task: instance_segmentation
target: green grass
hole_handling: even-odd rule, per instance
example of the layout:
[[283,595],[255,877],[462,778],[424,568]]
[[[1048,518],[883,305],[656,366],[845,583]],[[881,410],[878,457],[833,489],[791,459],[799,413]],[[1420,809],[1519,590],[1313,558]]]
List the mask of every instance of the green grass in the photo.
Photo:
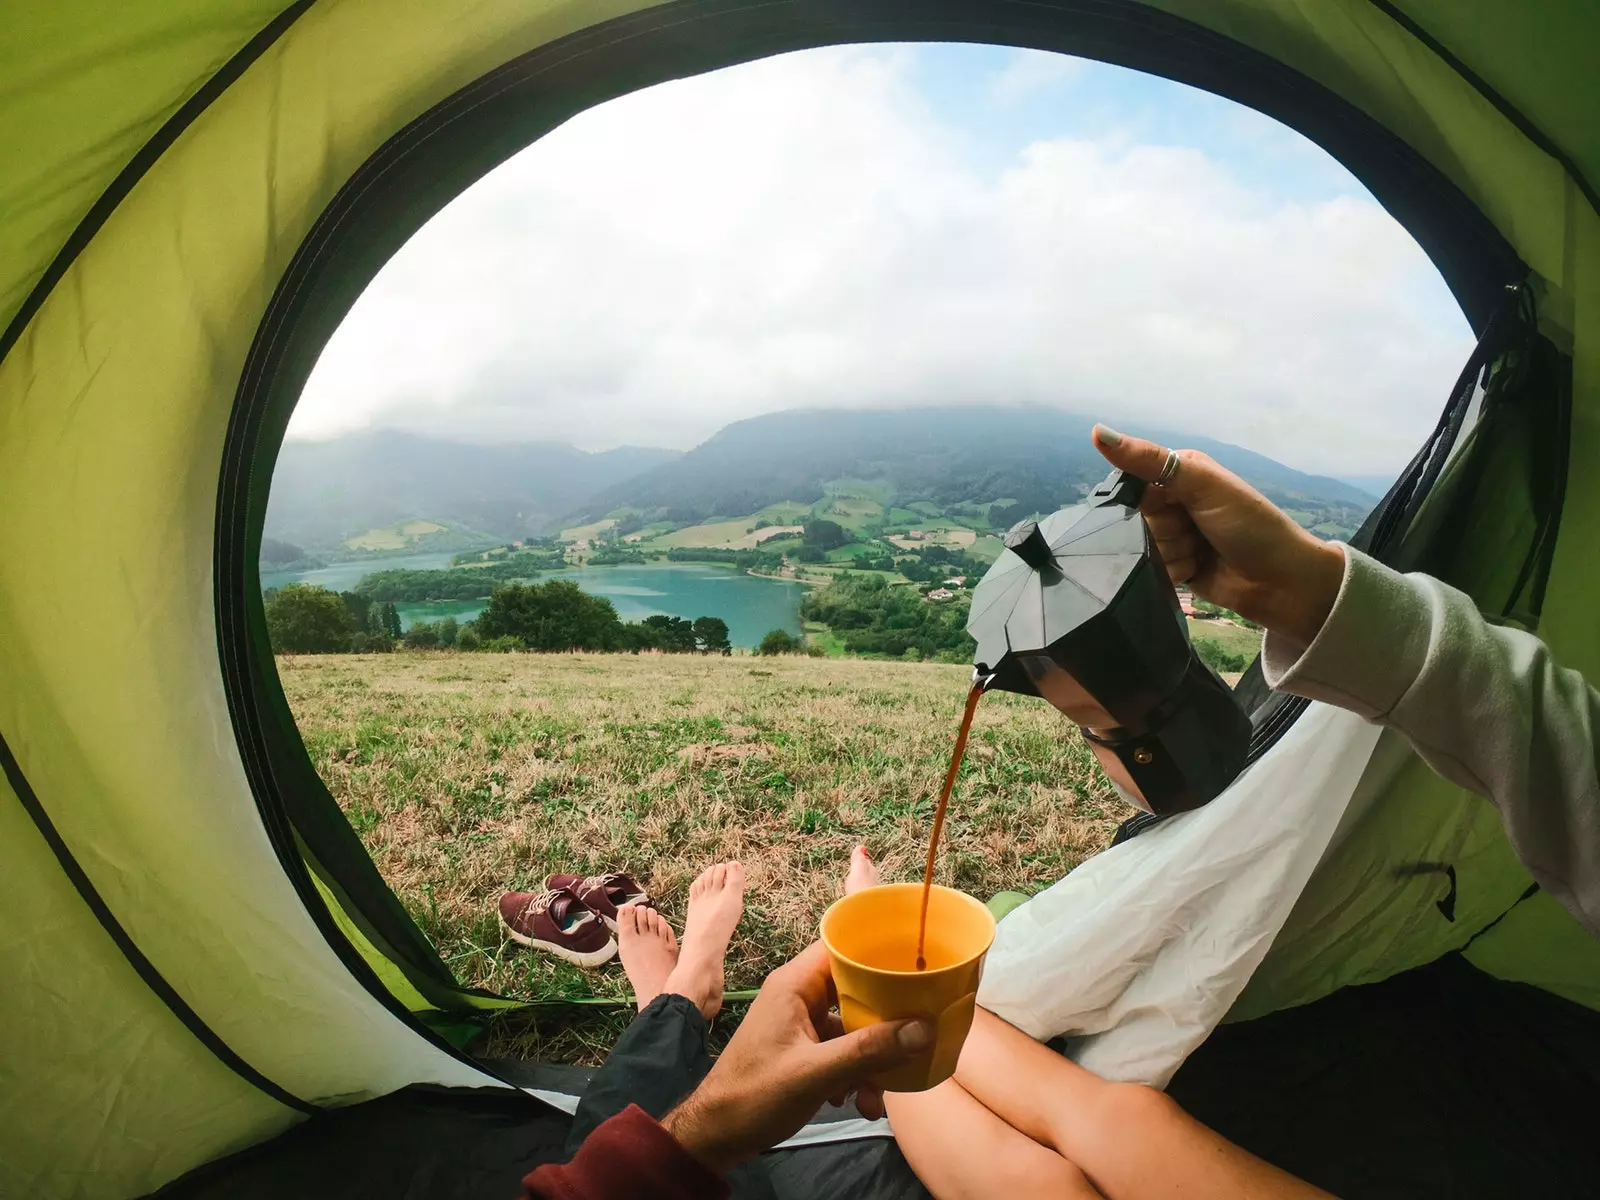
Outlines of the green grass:
[[813,513],[817,518],[832,521],[860,536],[872,533],[881,528],[884,522],[884,510],[882,504],[872,499],[838,496],[827,496],[813,507]]
[[877,557],[883,553],[888,552],[889,548],[874,542],[856,542],[828,551],[826,557],[829,563],[846,563],[863,556]]
[[817,646],[830,658],[842,658],[847,655],[844,639],[823,623],[804,621],[802,627],[808,643]]
[[592,539],[602,532],[613,527],[618,521],[614,518],[607,518],[589,524],[568,528],[561,531],[558,538],[563,541],[586,541]]
[[966,548],[966,552],[973,557],[985,562],[991,563],[997,559],[1004,548],[1003,540],[997,536],[984,536],[978,538],[974,544]]
[[[619,964],[586,973],[503,940],[495,911],[505,889],[537,889],[546,872],[625,869],[646,883],[671,921],[681,925],[688,883],[709,862],[738,857],[750,873],[749,903],[728,957],[729,987],[748,988],[814,937],[817,919],[838,890],[852,846],[866,843],[890,880],[917,878],[935,797],[970,676],[970,668],[847,659],[600,655],[414,653],[280,658],[280,674],[310,757],[395,892],[463,982],[526,1000],[629,996]],[[978,895],[1046,886],[1103,846],[1127,811],[1105,782],[1077,731],[1041,701],[994,694],[979,706],[969,758],[953,801],[940,879]],[[508,1019],[489,1037],[492,1051],[596,1062],[622,1027],[617,1016],[597,1013],[555,1026]]]
[[414,520],[388,527],[371,529],[362,534],[346,539],[345,545],[352,549],[365,550],[400,550],[408,548],[427,535],[444,532],[447,527],[432,521]]
[[1261,631],[1248,629],[1228,621],[1215,619],[1200,621],[1191,619],[1187,622],[1192,642],[1204,642],[1216,645],[1227,652],[1244,655],[1247,659],[1252,658],[1259,652],[1263,635]]
[[783,537],[786,527],[775,523],[759,530],[753,529],[758,519],[754,516],[725,521],[704,523],[652,538],[644,548],[700,547],[704,548],[749,549]]

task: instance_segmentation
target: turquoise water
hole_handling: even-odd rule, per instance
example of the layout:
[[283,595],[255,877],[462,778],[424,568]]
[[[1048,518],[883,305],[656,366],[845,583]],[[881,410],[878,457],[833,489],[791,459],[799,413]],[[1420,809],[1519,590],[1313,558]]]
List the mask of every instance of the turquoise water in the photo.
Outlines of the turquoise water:
[[[796,635],[800,632],[798,609],[803,587],[797,583],[753,577],[727,567],[699,564],[663,564],[659,565],[588,567],[546,573],[542,579],[569,578],[586,592],[610,599],[624,622],[659,614],[682,617],[716,616],[727,622],[733,645],[754,648],[766,633],[778,627]],[[299,581],[347,591],[365,574],[378,569],[441,569],[449,566],[450,554],[435,554],[340,565],[303,573],[263,573],[263,588]],[[396,604],[404,628],[418,621],[434,621],[450,615],[462,622],[478,616],[485,604],[480,599]]]
[[[585,592],[610,599],[623,621],[638,621],[649,615],[661,614],[692,619],[701,616],[717,616],[727,622],[733,646],[754,647],[766,633],[778,627],[797,635],[800,631],[798,610],[803,588],[800,584],[748,576],[731,568],[698,564],[641,565],[578,568],[544,574],[543,579],[571,579]],[[463,622],[481,613],[484,601],[444,601],[396,605],[405,628],[415,621],[433,621],[449,615]]]
[[373,560],[341,563],[315,570],[300,572],[270,571],[261,573],[260,579],[263,590],[295,582],[303,582],[336,591],[352,590],[363,575],[382,570],[398,569],[421,570],[444,569],[450,567],[453,554],[448,551]]

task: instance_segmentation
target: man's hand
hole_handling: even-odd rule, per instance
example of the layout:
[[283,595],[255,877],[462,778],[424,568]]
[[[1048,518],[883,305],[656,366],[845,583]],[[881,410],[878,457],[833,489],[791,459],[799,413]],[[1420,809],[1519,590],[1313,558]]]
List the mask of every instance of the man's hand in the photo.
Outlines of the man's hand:
[[[1165,486],[1148,488],[1140,505],[1173,582],[1188,583],[1201,598],[1230,609],[1303,647],[1315,637],[1332,609],[1344,576],[1343,550],[1306,532],[1252,487],[1201,452],[1182,449],[1178,471]],[[1098,424],[1093,435],[1097,450],[1115,466],[1147,481],[1157,478],[1166,462],[1168,450],[1147,440],[1125,436]]]
[[882,1115],[881,1096],[865,1082],[867,1077],[893,1067],[928,1048],[935,1034],[930,1022],[919,1020],[885,1022],[845,1035],[831,1009],[834,999],[827,954],[820,941],[770,974],[732,1039],[700,1086],[661,1121],[664,1128],[697,1159],[719,1174],[796,1133],[827,1099],[838,1103],[858,1088],[858,1105],[868,1116]]

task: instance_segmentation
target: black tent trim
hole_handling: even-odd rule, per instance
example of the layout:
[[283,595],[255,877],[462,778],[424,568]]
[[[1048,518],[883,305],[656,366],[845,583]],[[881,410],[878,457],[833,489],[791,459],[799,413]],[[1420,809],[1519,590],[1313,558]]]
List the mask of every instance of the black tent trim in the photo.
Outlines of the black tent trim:
[[126,196],[176,139],[309,9],[315,0],[296,0],[256,34],[180,106],[144,144],[106,188],[72,232],[0,336],[0,362],[2,362],[58,282]]
[[[276,674],[259,593],[258,556],[273,463],[298,394],[328,337],[377,270],[417,228],[477,178],[562,122],[597,103],[657,83],[781,52],[840,43],[914,40],[988,42],[1083,55],[1163,75],[1251,105],[1299,130],[1345,163],[1413,234],[1433,259],[1473,324],[1482,333],[1507,283],[1527,273],[1501,234],[1446,176],[1385,127],[1330,90],[1268,56],[1186,20],[1125,0],[783,0],[752,9],[728,0],[679,0],[596,26],[525,54],[464,87],[398,132],[347,180],[299,247],[267,308],[240,381],[225,443],[215,540],[217,633],[229,706],[247,773],[275,850],[328,938],[347,959],[354,954],[311,886],[308,866],[350,903],[349,914],[431,1002],[459,1009],[474,1007],[384,882],[306,756]],[[363,962],[355,973],[392,1007],[392,999]]]
[[310,1116],[322,1110],[318,1106],[299,1098],[248,1063],[202,1020],[141,950],[110,909],[68,847],[41,804],[4,737],[0,735],[0,766],[30,819],[44,839],[61,868],[89,910],[145,985],[213,1056],[248,1083],[285,1106]]

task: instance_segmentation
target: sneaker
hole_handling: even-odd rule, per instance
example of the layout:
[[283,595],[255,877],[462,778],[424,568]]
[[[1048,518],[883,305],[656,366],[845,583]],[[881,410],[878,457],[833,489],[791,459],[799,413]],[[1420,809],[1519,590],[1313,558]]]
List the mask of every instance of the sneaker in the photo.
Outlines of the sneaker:
[[614,932],[616,928],[616,909],[628,904],[653,907],[653,902],[643,888],[628,876],[616,872],[585,877],[568,874],[553,874],[546,877],[545,886],[549,889],[569,889]]
[[547,951],[580,967],[596,967],[610,960],[617,952],[618,946],[604,922],[568,889],[548,889],[541,893],[509,892],[503,895],[499,904],[500,916],[511,938],[523,945]]

